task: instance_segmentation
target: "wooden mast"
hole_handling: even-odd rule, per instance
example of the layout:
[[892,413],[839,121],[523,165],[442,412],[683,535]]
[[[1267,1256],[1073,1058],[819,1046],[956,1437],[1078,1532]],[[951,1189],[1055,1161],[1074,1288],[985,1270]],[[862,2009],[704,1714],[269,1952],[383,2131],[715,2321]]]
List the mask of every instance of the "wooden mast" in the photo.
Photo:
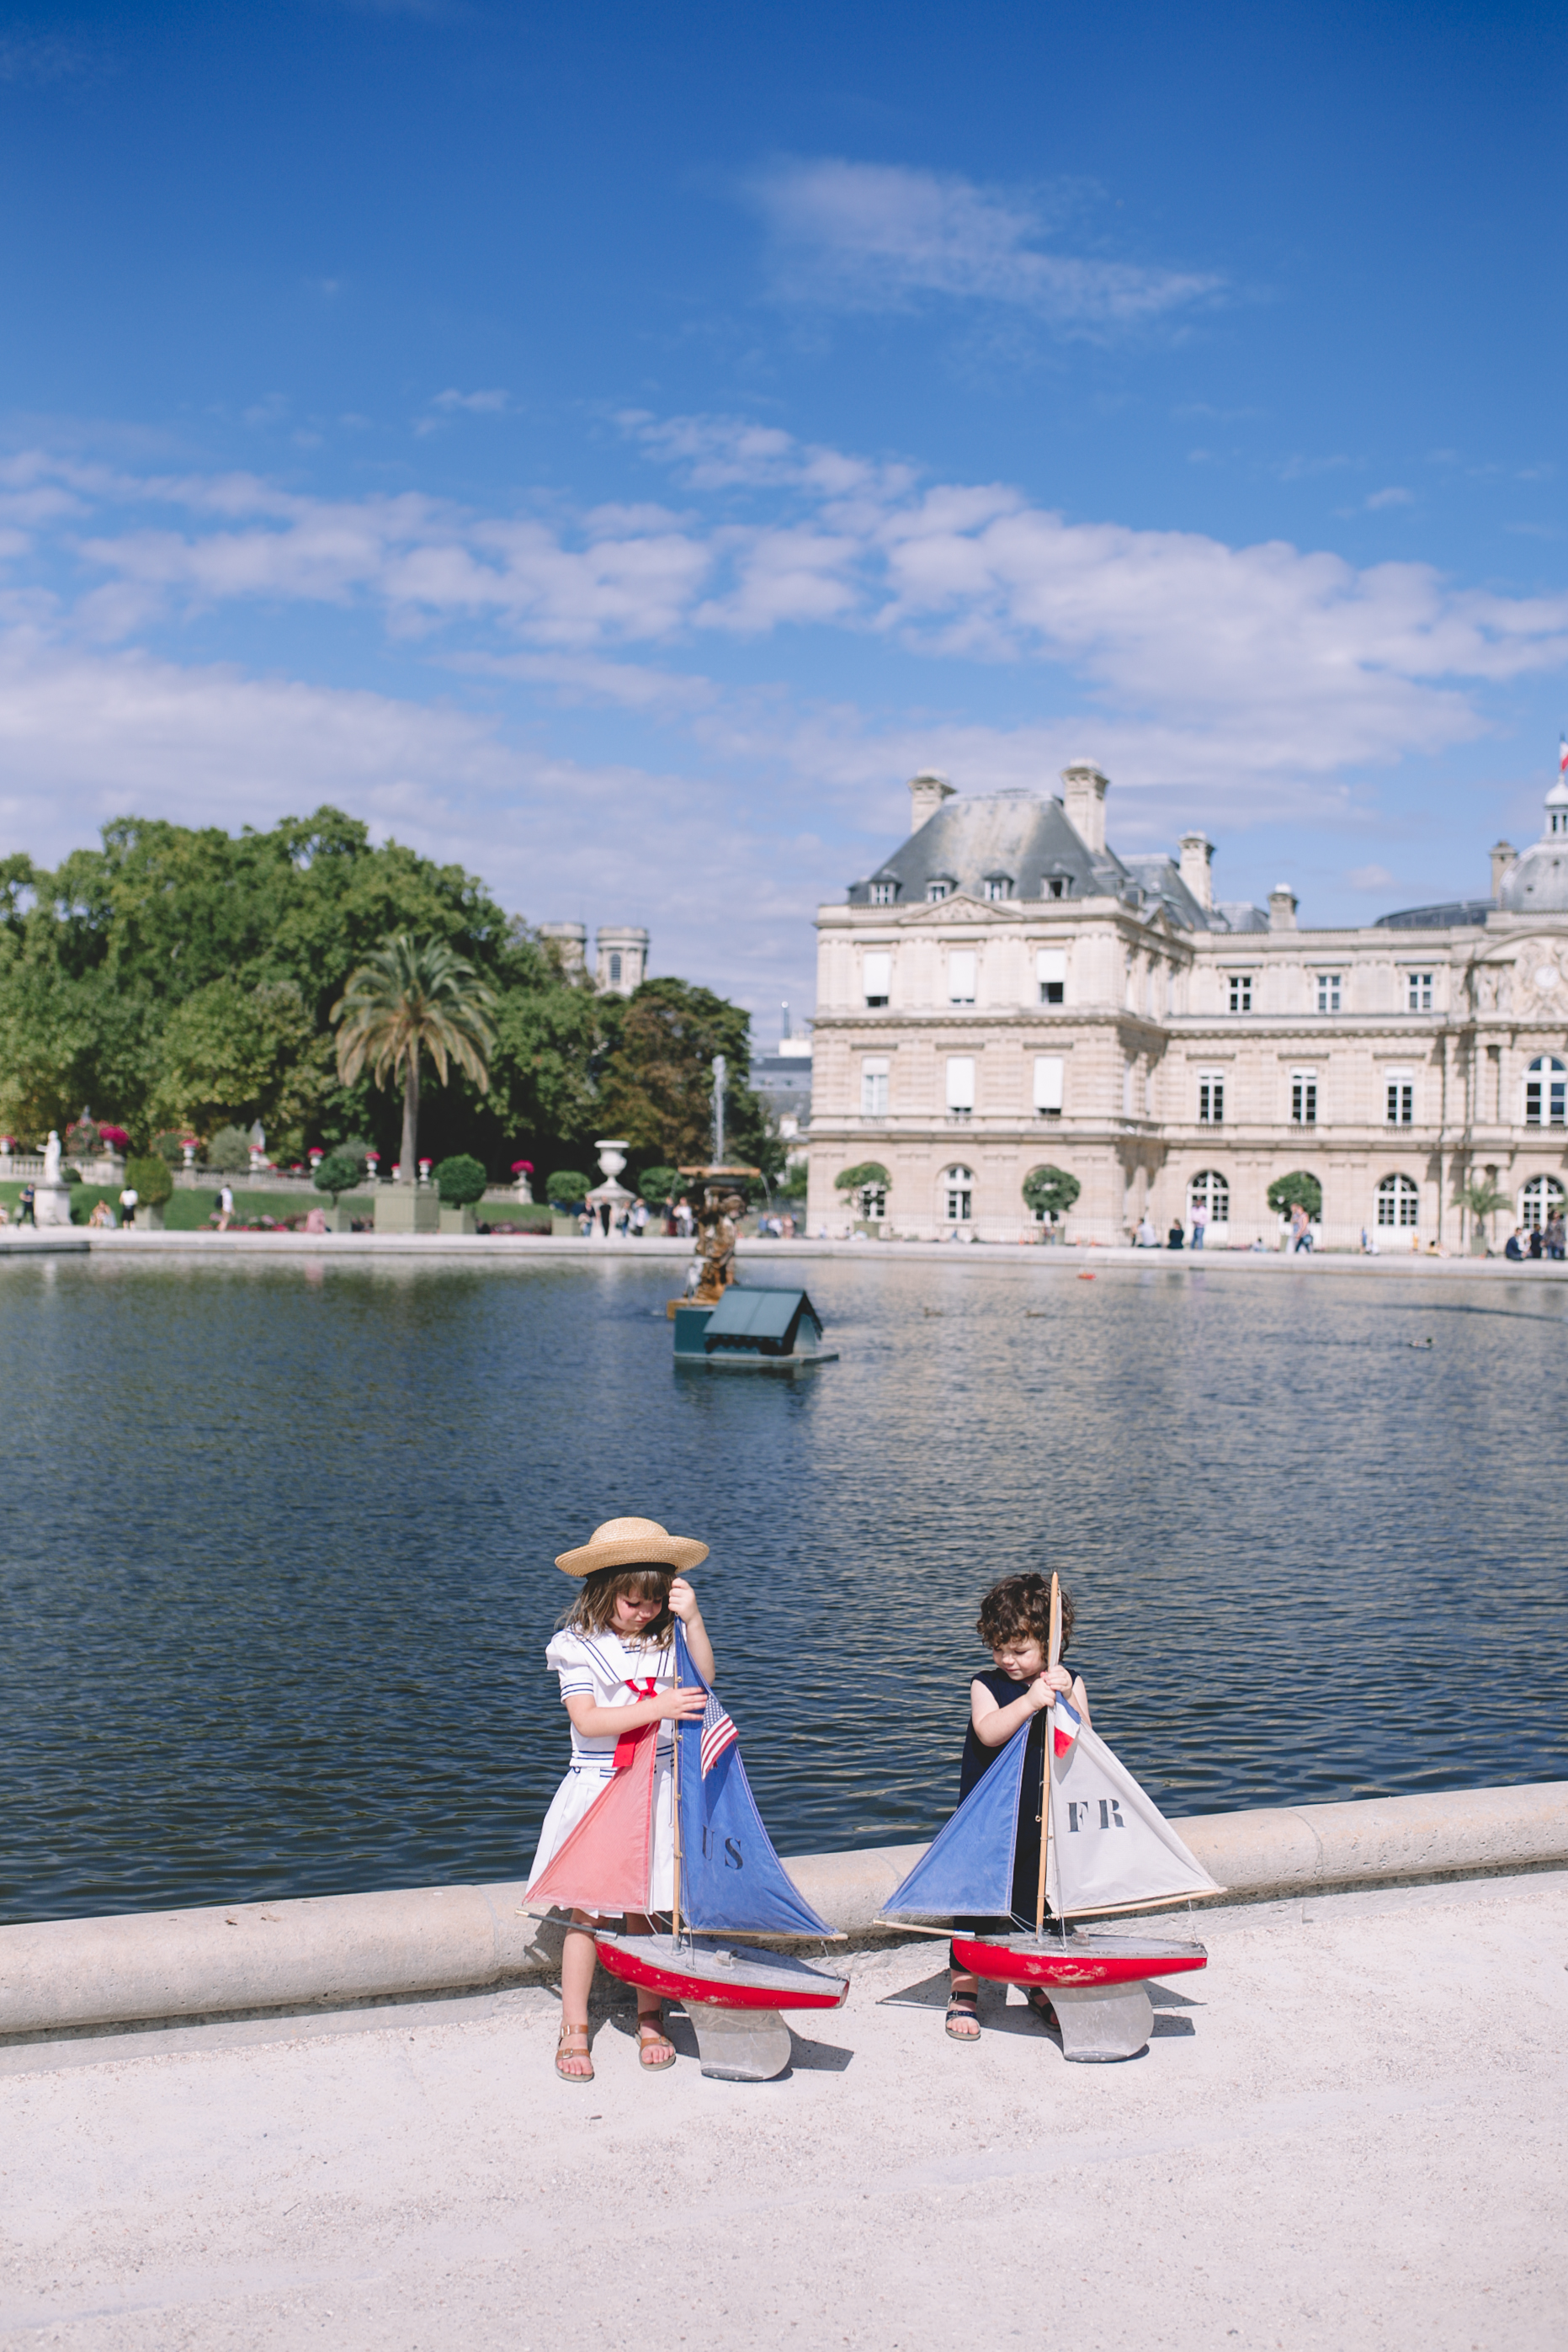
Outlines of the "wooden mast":
[[[1042,1771],[1040,1858],[1035,1928],[1037,1939],[1042,1939],[1051,1828],[1051,1756],[1054,1728],[1054,1700],[1045,1709],[1046,1719],[1042,1739]],[[1053,1571],[1051,1581],[1048,1666],[1053,1669],[1060,1662],[1061,1633],[1061,1615],[1059,1577]]]

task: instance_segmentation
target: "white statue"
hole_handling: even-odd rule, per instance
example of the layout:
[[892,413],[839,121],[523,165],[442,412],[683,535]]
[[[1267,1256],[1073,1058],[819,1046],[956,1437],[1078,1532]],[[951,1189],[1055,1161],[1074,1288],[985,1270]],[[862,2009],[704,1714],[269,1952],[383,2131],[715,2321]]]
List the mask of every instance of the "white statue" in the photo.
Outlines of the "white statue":
[[52,1129],[48,1132],[44,1157],[43,1181],[46,1185],[57,1186],[61,1181],[61,1146],[57,1132]]

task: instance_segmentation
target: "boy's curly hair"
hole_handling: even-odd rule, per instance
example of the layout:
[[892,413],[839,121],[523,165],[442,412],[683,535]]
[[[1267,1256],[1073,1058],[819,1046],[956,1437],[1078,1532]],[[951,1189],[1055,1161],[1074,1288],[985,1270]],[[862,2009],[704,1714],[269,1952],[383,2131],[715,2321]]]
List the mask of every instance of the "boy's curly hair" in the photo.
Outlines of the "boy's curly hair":
[[[1019,1636],[1034,1636],[1044,1649],[1048,1649],[1051,1610],[1051,1580],[1049,1576],[1033,1573],[1007,1577],[991,1588],[982,1600],[977,1627],[981,1643],[993,1650]],[[1074,1620],[1073,1601],[1064,1587],[1060,1591],[1061,1620],[1061,1654],[1069,1648]]]

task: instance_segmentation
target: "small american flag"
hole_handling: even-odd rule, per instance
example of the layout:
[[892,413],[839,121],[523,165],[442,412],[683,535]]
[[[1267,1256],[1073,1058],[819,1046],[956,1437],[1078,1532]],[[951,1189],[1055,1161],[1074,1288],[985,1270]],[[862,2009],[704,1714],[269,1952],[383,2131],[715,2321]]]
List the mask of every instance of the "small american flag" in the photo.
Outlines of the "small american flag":
[[702,1777],[706,1778],[722,1755],[738,1738],[732,1720],[721,1706],[715,1694],[710,1689],[702,1721],[700,1752]]

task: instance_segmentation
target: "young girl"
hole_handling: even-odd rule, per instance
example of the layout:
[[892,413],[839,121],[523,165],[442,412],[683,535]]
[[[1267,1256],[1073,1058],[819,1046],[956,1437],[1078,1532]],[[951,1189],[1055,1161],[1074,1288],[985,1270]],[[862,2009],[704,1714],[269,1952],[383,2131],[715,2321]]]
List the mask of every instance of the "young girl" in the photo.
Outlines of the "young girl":
[[[976,1676],[970,1685],[970,1721],[963,1752],[959,1794],[961,1804],[1017,1731],[1029,1724],[1010,1906],[1016,1919],[1033,1925],[1037,1903],[1041,1830],[1040,1813],[1045,1729],[1043,1712],[1056,1694],[1065,1695],[1086,1724],[1090,1719],[1085,1685],[1061,1666],[1047,1666],[1051,1595],[1049,1577],[1032,1574],[1007,1577],[986,1593],[976,1630],[992,1654],[994,1670]],[[958,1970],[950,1955],[950,1995],[945,2030],[956,2041],[977,2040],[977,1978]],[[1065,1589],[1061,1593],[1062,1653],[1069,1647],[1075,1612]],[[1055,2022],[1045,1989],[1035,1987],[1026,1996],[1039,2016]],[[969,1920],[954,1923],[963,1932],[977,1933],[989,1923]]]
[[[561,1698],[571,1723],[572,1761],[544,1821],[530,1875],[535,1882],[610,1781],[618,1738],[642,1724],[659,1723],[654,1769],[650,1902],[655,1909],[670,1909],[674,1901],[674,1723],[704,1713],[706,1695],[698,1684],[674,1686],[674,1618],[681,1619],[692,1661],[708,1682],[715,1676],[714,1656],[693,1589],[677,1571],[694,1568],[708,1556],[705,1543],[673,1537],[653,1520],[627,1517],[603,1523],[588,1544],[558,1557],[557,1568],[583,1580],[580,1592],[545,1654],[560,1677]],[[562,1962],[562,2028],[554,2063],[562,2080],[590,2083],[595,2074],[589,2053],[588,2002],[597,1959],[592,1928],[603,1923],[600,1915],[573,1909]],[[662,2032],[662,2004],[658,1993],[638,1988],[640,2060],[645,2070],[660,2071],[674,2063],[675,2049]],[[641,1915],[625,1916],[629,1933],[648,1933],[650,1922]]]

